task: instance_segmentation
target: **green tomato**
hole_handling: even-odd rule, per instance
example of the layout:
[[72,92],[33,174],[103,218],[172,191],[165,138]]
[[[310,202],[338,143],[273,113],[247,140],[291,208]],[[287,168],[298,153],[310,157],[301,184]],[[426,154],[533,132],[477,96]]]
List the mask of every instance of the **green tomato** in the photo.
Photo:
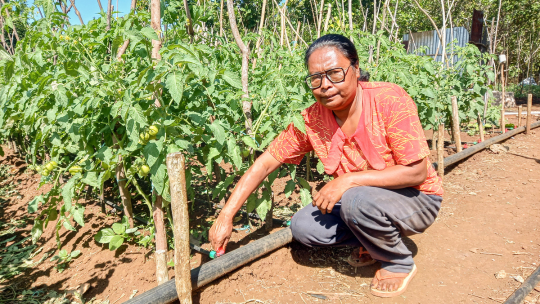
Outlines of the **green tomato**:
[[153,125],[149,127],[148,132],[150,135],[151,136],[155,136],[159,132],[159,128],[157,126]]
[[101,165],[103,169],[108,170],[109,169],[109,165],[106,163],[102,162]]
[[50,173],[50,171],[46,169],[45,169],[41,171],[41,175],[44,176],[48,176]]
[[244,157],[248,157],[250,153],[251,152],[247,149],[244,149],[242,152],[242,156]]
[[139,174],[142,176],[146,176],[148,175],[150,171],[150,167],[148,165],[144,165],[140,167]]
[[140,133],[140,136],[139,137],[141,141],[145,143],[149,141],[150,139],[150,134],[147,132],[143,132],[145,133]]
[[50,161],[47,165],[46,163],[45,169],[49,171],[53,171],[55,167],[54,166]]
[[77,173],[78,173],[82,172],[82,168],[79,166],[74,166],[69,169],[70,174],[75,175]]
[[58,165],[59,164],[55,161],[50,161],[50,165],[51,163],[55,169]]

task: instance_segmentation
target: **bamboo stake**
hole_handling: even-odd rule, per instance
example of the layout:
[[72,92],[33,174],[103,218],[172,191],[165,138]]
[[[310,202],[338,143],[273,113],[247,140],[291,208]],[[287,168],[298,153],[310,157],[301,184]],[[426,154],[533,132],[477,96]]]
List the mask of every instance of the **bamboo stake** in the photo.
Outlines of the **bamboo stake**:
[[328,25],[331,14],[331,8],[332,6],[330,2],[328,5],[328,9],[326,18],[324,28],[325,33],[328,29]]
[[439,125],[438,132],[437,153],[437,165],[438,169],[437,172],[441,179],[443,179],[444,173],[444,125],[445,127],[444,123]]
[[223,0],[221,0],[220,3],[220,21],[219,19],[220,25],[220,37],[223,37]]
[[[130,41],[131,40],[127,39],[126,40],[123,44],[119,49],[116,56],[117,60],[122,61],[122,60],[121,56],[125,53],[129,45]],[[136,6],[137,0],[132,0],[131,5],[131,13],[134,13],[136,9]]]
[[101,12],[103,12],[103,8],[101,4],[101,1],[99,0],[97,0],[97,2]]
[[324,5],[324,0],[321,0],[321,3],[319,15],[317,27],[317,38],[320,38],[322,21]]
[[457,151],[458,153],[462,151],[460,132],[460,125],[458,107],[457,102],[457,98],[454,96],[451,97],[452,109],[452,115],[453,121],[452,119],[453,129],[452,129]]
[[519,105],[518,108],[518,127],[521,127],[522,113],[522,105]]
[[247,135],[251,134],[252,123],[251,112],[251,108],[252,104],[249,99],[248,86],[249,53],[249,48],[245,45],[240,36],[237,25],[234,10],[233,1],[227,1],[227,7],[231,29],[236,42],[241,52],[242,56],[242,64],[241,73],[242,89],[244,93],[242,96],[242,105],[243,111],[246,117],[245,125]]
[[181,303],[192,304],[192,290],[190,268],[189,223],[188,204],[185,174],[185,158],[181,151],[167,155],[166,162],[168,175],[170,184],[171,204],[174,227],[173,226],[175,248],[174,255],[174,259],[175,283],[179,301]]
[[528,135],[530,134],[531,124],[531,117],[532,99],[532,94],[528,94],[527,110],[526,123],[526,134]]
[[500,121],[501,127],[501,132],[502,134],[506,133],[505,120],[505,110],[503,107],[501,110],[501,117]]
[[75,4],[75,0],[70,0],[71,3],[74,9],[76,14],[78,17],[81,24],[82,25],[84,25],[84,22],[79,11],[76,7]]
[[480,114],[478,114],[478,118],[477,119],[479,128],[480,140],[482,143],[485,139],[484,134],[484,126],[482,122],[482,120],[480,116]]
[[437,149],[437,144],[438,130],[437,132],[434,128],[433,130],[431,146],[431,150],[434,151],[438,150]]
[[353,30],[352,15],[352,0],[348,0],[348,9],[349,25],[349,30],[351,31]]

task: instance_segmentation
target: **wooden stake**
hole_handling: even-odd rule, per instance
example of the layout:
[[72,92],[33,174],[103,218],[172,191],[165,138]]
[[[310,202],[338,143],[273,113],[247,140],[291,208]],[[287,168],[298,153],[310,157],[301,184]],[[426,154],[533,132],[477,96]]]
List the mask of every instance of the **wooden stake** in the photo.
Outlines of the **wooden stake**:
[[453,129],[452,129],[456,147],[458,153],[462,151],[460,132],[460,125],[458,108],[457,99],[454,95],[451,98],[452,107]]
[[521,127],[522,113],[522,105],[519,105],[518,108],[518,127]]
[[185,173],[185,158],[181,151],[167,155],[166,162],[170,186],[171,201],[172,213],[174,225],[173,230],[174,234],[175,252],[174,257],[175,265],[174,269],[175,273],[175,281],[176,289],[180,303],[192,304],[192,291],[190,267],[189,226],[188,204],[187,195]]
[[501,118],[500,122],[501,126],[501,133],[505,134],[504,133],[506,132],[505,121],[505,117],[504,119],[505,114],[505,110],[503,107],[501,110]]
[[328,24],[330,19],[331,13],[331,8],[332,6],[329,2],[328,7],[328,9],[326,18],[324,27],[324,31],[325,33],[328,29]]
[[441,178],[442,179],[444,175],[444,134],[445,126],[444,124],[440,124],[438,130],[437,154],[437,160],[438,168],[437,170],[438,174]]
[[478,118],[477,118],[479,129],[480,137],[480,141],[483,142],[484,140],[484,126],[482,122],[482,118],[481,120],[480,114],[478,114]]
[[432,141],[431,146],[431,150],[436,151],[437,149],[437,143],[436,145],[437,141],[438,131],[437,132],[434,128],[433,130]]
[[531,117],[532,99],[532,94],[528,94],[527,108],[526,125],[526,133],[527,135],[530,134],[531,124]]

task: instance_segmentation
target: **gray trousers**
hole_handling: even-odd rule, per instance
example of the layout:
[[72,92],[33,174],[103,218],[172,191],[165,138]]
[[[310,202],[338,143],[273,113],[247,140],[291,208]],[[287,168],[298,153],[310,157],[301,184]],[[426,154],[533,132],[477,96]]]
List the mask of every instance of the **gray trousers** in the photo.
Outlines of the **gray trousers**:
[[409,273],[412,269],[414,264],[412,253],[405,245],[402,240],[402,236],[407,236],[424,232],[435,220],[441,205],[442,197],[426,194],[413,188],[408,188],[392,190],[375,187],[362,186],[349,189],[343,195],[341,200],[334,207],[331,213],[323,214],[315,207],[310,204],[306,206],[294,215],[290,226],[294,239],[310,247],[343,246],[364,247],[374,259],[380,261],[384,269],[393,272]]

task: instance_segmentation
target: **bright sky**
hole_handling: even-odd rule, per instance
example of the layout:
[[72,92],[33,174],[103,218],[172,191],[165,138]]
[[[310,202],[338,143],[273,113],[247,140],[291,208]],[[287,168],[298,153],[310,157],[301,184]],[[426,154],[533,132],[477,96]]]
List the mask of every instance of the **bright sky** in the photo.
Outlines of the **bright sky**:
[[[94,18],[98,18],[100,10],[97,1],[99,0],[76,0],[75,4],[80,13],[83,20],[86,23]],[[122,16],[129,12],[130,8],[131,0],[112,0],[112,4],[114,7],[114,11],[119,11],[118,16]],[[68,15],[70,18],[70,23],[74,25],[80,25],[80,21],[72,8]],[[109,0],[100,0],[105,11]],[[32,5],[35,0],[28,0],[28,5]],[[119,8],[117,10],[117,3]],[[71,1],[65,1],[69,3]]]

